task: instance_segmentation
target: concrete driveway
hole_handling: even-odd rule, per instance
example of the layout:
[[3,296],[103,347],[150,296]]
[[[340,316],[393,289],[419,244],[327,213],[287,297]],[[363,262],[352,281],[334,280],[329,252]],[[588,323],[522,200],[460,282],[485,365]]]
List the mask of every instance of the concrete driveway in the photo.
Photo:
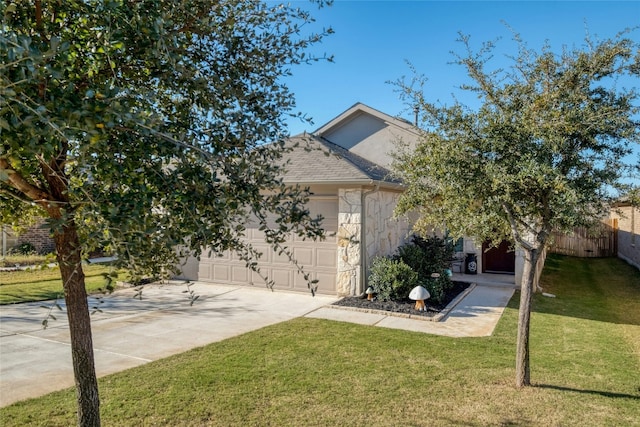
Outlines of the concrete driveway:
[[[333,297],[279,291],[275,292],[259,287],[238,287],[196,283],[190,287],[200,297],[193,306],[189,306],[185,284],[174,283],[163,285],[146,285],[141,300],[133,299],[134,289],[120,290],[104,298],[102,303],[90,297],[90,307],[97,305],[103,311],[92,314],[92,325],[96,370],[99,377],[137,366],[145,363],[280,322],[299,317],[337,300]],[[41,306],[50,302],[0,306],[0,407],[28,398],[35,397],[74,385],[66,312],[55,309],[51,312],[58,320],[50,320],[48,328],[43,330],[41,323],[47,316],[47,310]],[[59,301],[64,311],[64,302]]]

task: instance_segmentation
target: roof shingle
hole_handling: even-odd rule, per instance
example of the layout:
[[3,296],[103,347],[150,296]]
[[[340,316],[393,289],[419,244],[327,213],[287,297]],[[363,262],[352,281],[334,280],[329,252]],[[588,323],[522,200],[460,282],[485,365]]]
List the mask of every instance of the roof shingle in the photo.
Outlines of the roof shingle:
[[284,177],[285,182],[314,183],[334,183],[345,182],[356,183],[360,182],[364,184],[373,181],[399,185],[402,181],[393,177],[388,169],[365,159],[339,146],[321,138],[306,133],[292,138],[285,142],[285,146],[293,150],[284,154],[283,159],[286,163]]

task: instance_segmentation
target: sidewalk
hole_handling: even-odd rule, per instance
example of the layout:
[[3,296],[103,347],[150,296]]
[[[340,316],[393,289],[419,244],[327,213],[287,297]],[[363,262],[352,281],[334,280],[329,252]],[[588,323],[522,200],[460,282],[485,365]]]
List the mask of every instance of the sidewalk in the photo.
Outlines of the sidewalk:
[[[471,336],[487,336],[491,334],[514,290],[507,287],[477,286],[440,322],[435,322],[342,310],[328,307],[337,297],[279,291],[273,292],[263,288],[194,283],[191,288],[200,298],[191,307],[185,293],[186,287],[178,282],[165,285],[148,285],[144,288],[142,300],[133,299],[134,289],[120,290],[104,298],[100,306],[101,311],[92,316],[93,340],[97,373],[100,377],[277,323],[302,316],[342,321],[456,337]],[[41,323],[47,312],[40,302],[0,306],[0,407],[25,399],[69,387],[74,385],[66,313],[55,310],[56,321],[50,321],[48,329],[42,329]],[[90,308],[98,303],[91,298]]]

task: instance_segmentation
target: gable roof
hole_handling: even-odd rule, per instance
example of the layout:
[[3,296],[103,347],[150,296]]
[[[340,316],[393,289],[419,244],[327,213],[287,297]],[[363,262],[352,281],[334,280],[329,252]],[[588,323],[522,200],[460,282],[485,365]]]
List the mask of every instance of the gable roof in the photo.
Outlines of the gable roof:
[[384,186],[399,187],[403,185],[400,180],[391,176],[391,171],[341,147],[317,136],[306,134],[301,134],[286,141],[285,146],[293,150],[284,154],[283,159],[286,163],[283,178],[288,183],[314,184],[324,183],[357,184],[361,185],[375,183],[387,184]]
[[418,135],[413,124],[401,118],[394,117],[359,102],[357,102],[342,113],[334,118],[330,121],[314,131],[312,134],[320,137],[329,132],[344,125],[359,115],[365,113],[370,115],[386,123],[394,125],[407,131]]

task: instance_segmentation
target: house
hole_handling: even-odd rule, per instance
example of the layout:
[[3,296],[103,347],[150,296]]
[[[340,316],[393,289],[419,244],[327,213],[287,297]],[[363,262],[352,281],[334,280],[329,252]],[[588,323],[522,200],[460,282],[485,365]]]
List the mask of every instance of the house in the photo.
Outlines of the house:
[[55,251],[55,244],[50,232],[49,227],[44,220],[41,220],[18,235],[8,226],[2,225],[0,230],[1,248],[0,256],[4,256],[21,245],[26,244],[30,245],[34,251],[40,254],[47,254]]
[[615,227],[617,235],[617,256],[640,270],[640,236],[638,236],[640,229],[640,207],[634,206],[629,200],[622,200],[615,204],[610,213],[610,219],[617,220],[617,227]]
[[[336,295],[358,295],[364,291],[370,265],[375,256],[392,255],[411,236],[411,227],[407,221],[393,219],[393,211],[403,190],[402,183],[392,176],[389,169],[392,162],[391,153],[397,150],[399,143],[416,144],[419,134],[410,122],[390,116],[363,104],[357,103],[312,133],[293,137],[287,144],[302,143],[286,156],[289,162],[284,178],[286,182],[310,187],[313,195],[308,206],[312,214],[322,214],[327,237],[324,241],[305,241],[293,236],[287,245],[312,279],[318,279],[318,292]],[[221,256],[202,257],[200,261],[189,259],[183,267],[182,277],[194,280],[233,284],[261,283],[261,279],[230,253]],[[257,229],[248,227],[247,239],[264,254],[259,262],[262,273],[274,281],[276,289],[307,290],[307,283],[285,256],[280,256],[270,250]],[[489,261],[490,270],[513,274],[515,270],[515,255],[504,246]],[[479,254],[485,253],[469,239],[464,239],[459,250],[478,254],[478,271],[482,272],[487,260]],[[503,258],[507,258],[506,266],[499,263]]]

